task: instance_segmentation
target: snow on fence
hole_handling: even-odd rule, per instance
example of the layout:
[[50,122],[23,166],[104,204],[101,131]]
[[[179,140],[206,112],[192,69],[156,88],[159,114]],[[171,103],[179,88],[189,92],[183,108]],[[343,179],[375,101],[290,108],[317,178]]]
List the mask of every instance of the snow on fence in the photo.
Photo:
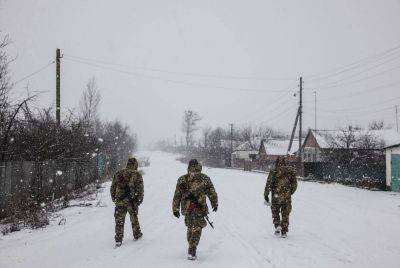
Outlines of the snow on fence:
[[75,190],[80,189],[89,184],[94,182],[99,179],[98,159],[79,160],[75,159],[62,159],[64,160],[37,162],[19,161],[0,163],[0,219],[12,215],[15,211],[15,207],[29,200],[41,203],[50,201],[56,198],[66,196],[71,192]]

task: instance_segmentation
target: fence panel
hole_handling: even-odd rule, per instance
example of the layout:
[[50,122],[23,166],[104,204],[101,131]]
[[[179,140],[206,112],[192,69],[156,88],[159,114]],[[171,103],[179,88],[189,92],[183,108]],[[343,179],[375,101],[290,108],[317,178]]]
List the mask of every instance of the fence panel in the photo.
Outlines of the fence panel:
[[67,195],[74,190],[80,189],[91,183],[96,182],[99,178],[99,171],[97,159],[64,159],[56,161],[52,160],[40,162],[18,161],[0,163],[0,219],[12,215],[16,203],[21,203],[25,202],[29,199],[38,202],[44,202]]

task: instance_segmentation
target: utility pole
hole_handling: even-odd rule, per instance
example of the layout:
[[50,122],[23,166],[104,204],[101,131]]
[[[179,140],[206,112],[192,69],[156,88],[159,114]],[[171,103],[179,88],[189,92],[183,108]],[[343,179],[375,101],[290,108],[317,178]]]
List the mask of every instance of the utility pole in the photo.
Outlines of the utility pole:
[[397,132],[399,132],[399,128],[398,117],[398,105],[395,106],[396,116],[396,124]]
[[232,168],[232,161],[233,145],[233,123],[228,124],[230,125],[230,165]]
[[60,62],[61,56],[60,49],[57,48],[56,51],[56,120],[58,125],[60,125],[60,119],[61,115],[60,112],[61,110],[60,105]]
[[303,101],[302,97],[303,91],[303,81],[302,77],[300,77],[300,81],[299,88],[300,86],[300,91],[299,98],[300,96],[299,103],[299,161],[300,175],[303,175],[303,169],[302,164],[303,160],[302,139],[302,115]]
[[291,150],[292,147],[295,134],[297,125],[298,125],[299,114],[299,110],[298,109],[296,116],[295,121],[292,132],[290,140],[288,149],[287,154],[289,154]]
[[[317,129],[317,93],[318,92],[314,91],[314,102],[315,100],[314,107],[314,133],[316,133]],[[317,158],[317,151],[315,145],[314,148],[314,158],[313,156],[314,162],[316,162]]]

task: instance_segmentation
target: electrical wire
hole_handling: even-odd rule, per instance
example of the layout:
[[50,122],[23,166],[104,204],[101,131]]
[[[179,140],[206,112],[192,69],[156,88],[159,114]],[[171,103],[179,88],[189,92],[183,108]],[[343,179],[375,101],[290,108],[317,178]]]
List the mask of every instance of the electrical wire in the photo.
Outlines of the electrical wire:
[[355,110],[344,110],[346,109],[340,110],[341,109],[335,110],[330,110],[318,109],[321,111],[329,113],[334,113],[343,112],[352,114],[357,113],[355,114],[360,113],[367,114],[380,112],[389,110],[393,109],[394,106],[389,106],[391,107],[386,107],[381,109],[375,110],[377,109],[372,110],[366,109],[368,110],[363,109]]
[[88,62],[92,62],[109,65],[117,66],[121,67],[125,67],[142,70],[149,71],[186,76],[201,77],[213,78],[222,79],[227,79],[250,80],[265,80],[269,81],[273,80],[292,81],[298,80],[295,78],[271,78],[262,77],[242,76],[224,75],[210,74],[206,74],[186,72],[176,71],[172,71],[163,69],[143,67],[136,66],[111,62],[107,61],[93,59],[89,58],[70,55],[64,53],[64,56],[74,59],[76,59]]
[[298,108],[298,107],[292,105],[290,106],[286,109],[281,112],[277,115],[267,118],[269,119],[264,119],[262,122],[262,123],[266,123],[271,124],[269,123],[274,122],[278,119],[279,119],[285,115],[289,114],[288,113],[293,111],[293,109],[294,107],[296,112]]
[[[393,83],[392,83],[375,87],[369,88],[359,91],[348,94],[338,96],[329,98],[318,99],[318,102],[323,102],[335,100],[352,97],[360,95],[363,95],[367,93],[376,92],[377,90],[381,90],[394,87],[395,86],[400,85],[400,81],[398,81]],[[306,103],[310,103],[315,101],[303,101]]]
[[[352,78],[360,75],[367,72],[380,67],[388,63],[396,60],[400,58],[400,54],[398,57],[392,58],[388,60],[372,66],[368,68],[351,75],[345,77],[340,79],[340,80],[323,85],[322,86],[322,87],[326,86],[335,85],[339,82],[342,82],[348,80]],[[317,87],[319,86],[314,86]]]
[[400,69],[400,66],[398,66],[388,69],[382,71],[373,75],[367,76],[363,78],[356,80],[351,81],[349,82],[341,83],[333,85],[329,85],[318,87],[317,91],[330,89],[333,88],[340,87],[344,85],[350,85],[369,80],[378,76],[380,76],[392,71]]
[[15,81],[14,84],[14,85],[19,83],[39,73],[44,70],[50,66],[55,63],[55,61],[51,61],[51,62],[42,67],[30,74],[22,78]]
[[[387,56],[387,55],[391,55],[397,53],[400,49],[400,45],[396,46],[382,52],[377,53],[373,55],[369,56],[346,65],[341,66],[330,70],[331,71],[324,72],[317,74],[305,75],[309,81],[314,80],[318,80],[323,79],[341,74],[342,73],[355,69],[368,63],[369,62],[378,60]],[[319,78],[314,78],[316,77],[321,77]]]
[[[270,103],[273,104],[269,106],[265,103],[260,106],[254,110],[240,117],[240,119],[245,119],[251,116],[258,115],[262,113],[263,114],[267,114],[278,108],[282,105],[289,102],[292,96],[291,94],[285,98],[284,97],[287,93],[288,92],[283,92],[285,93],[279,95],[276,99],[271,100]],[[268,109],[264,110],[266,107],[267,105],[267,108]]]
[[180,84],[189,86],[200,87],[214,88],[226,90],[232,90],[250,92],[258,92],[262,93],[275,92],[282,92],[284,91],[291,92],[291,90],[280,89],[272,90],[263,90],[251,88],[246,88],[226,87],[222,86],[191,82],[174,80],[157,76],[131,72],[123,70],[111,68],[109,67],[90,63],[79,60],[76,60],[69,58],[66,60],[82,64],[91,66],[102,69],[109,70],[120,73],[122,73],[139,77],[158,80],[170,83]]

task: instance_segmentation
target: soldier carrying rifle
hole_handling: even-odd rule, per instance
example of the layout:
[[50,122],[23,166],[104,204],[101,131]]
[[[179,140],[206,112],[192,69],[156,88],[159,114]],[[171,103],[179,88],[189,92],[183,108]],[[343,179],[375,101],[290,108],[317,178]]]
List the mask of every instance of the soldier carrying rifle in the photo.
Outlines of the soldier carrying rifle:
[[206,195],[210,201],[213,211],[216,212],[218,207],[218,197],[210,178],[206,175],[202,173],[202,166],[195,158],[189,161],[188,169],[188,173],[180,177],[178,180],[174,196],[172,207],[173,215],[178,218],[180,217],[180,211],[185,217],[185,224],[187,227],[187,240],[189,245],[188,252],[188,260],[196,260],[196,250],[200,240],[202,230],[207,224],[206,220],[212,225],[209,221],[207,216],[209,212],[206,202]]

